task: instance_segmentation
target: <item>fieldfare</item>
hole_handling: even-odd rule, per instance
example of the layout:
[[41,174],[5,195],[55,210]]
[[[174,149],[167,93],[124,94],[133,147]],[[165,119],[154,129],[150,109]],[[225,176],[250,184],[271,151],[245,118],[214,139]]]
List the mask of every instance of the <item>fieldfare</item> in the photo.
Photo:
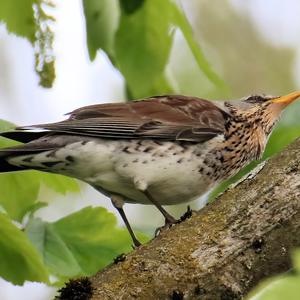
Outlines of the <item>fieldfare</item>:
[[111,199],[124,221],[136,247],[140,245],[127,219],[123,209],[124,202],[155,205],[164,216],[167,224],[172,224],[177,221],[161,206],[187,202],[197,198],[214,187],[218,183],[230,177],[251,161],[261,157],[270,134],[283,109],[299,97],[300,92],[295,92],[285,96],[275,97],[271,96],[255,95],[236,101],[215,102],[197,98],[178,95],[155,96],[141,101],[86,106],[73,111],[67,120],[61,122],[21,127],[14,131],[2,133],[3,136],[26,144],[0,150],[0,172],[4,172],[33,169],[75,177],[89,184]]

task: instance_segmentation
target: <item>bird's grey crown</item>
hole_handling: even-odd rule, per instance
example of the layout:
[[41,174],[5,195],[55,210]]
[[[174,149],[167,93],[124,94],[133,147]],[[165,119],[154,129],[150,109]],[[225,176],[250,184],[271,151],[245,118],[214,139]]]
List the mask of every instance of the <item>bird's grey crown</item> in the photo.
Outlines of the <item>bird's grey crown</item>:
[[242,101],[247,103],[254,104],[264,103],[265,101],[270,100],[278,97],[276,96],[260,94],[255,94],[253,95],[252,95],[245,97],[241,99]]

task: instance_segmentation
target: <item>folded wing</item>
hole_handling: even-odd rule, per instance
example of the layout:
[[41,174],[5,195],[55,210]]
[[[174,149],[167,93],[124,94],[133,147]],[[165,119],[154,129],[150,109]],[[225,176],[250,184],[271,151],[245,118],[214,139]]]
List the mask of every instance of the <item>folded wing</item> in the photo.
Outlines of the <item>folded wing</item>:
[[155,139],[199,142],[203,142],[215,136],[224,132],[225,122],[228,114],[212,102],[198,98],[172,95],[173,96],[161,96],[149,98],[143,101],[134,101],[126,103],[104,104],[87,106],[78,109],[70,113],[70,117],[64,121],[55,123],[35,125],[19,129],[27,129],[38,128],[47,130],[51,133],[63,133],[73,135],[79,135],[115,139]]

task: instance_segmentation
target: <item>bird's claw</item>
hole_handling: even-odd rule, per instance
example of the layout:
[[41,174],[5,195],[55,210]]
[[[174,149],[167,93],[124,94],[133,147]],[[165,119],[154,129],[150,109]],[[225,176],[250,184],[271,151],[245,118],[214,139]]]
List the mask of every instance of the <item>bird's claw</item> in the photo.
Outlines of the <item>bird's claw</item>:
[[159,227],[155,230],[155,237],[157,237],[161,232],[166,230],[173,226],[174,224],[179,223],[177,222],[179,221],[174,218],[170,216],[169,218],[165,218],[165,224],[163,226]]
[[155,237],[156,237],[163,231],[168,229],[174,225],[182,222],[191,217],[193,213],[193,211],[188,204],[187,209],[187,210],[178,220],[174,218],[171,216],[167,218],[165,218],[165,223],[163,226],[159,227],[155,230]]
[[193,212],[194,211],[190,208],[189,204],[187,207],[187,211],[183,214],[177,222],[178,223],[180,223],[186,220],[187,219],[188,219],[192,216]]

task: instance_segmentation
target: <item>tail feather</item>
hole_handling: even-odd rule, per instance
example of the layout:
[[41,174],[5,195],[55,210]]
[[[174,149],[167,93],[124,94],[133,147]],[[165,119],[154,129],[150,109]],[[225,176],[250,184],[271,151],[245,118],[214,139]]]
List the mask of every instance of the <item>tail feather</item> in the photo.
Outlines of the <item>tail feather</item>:
[[35,153],[48,150],[55,149],[57,145],[54,145],[44,140],[42,141],[45,135],[50,134],[47,132],[41,132],[11,131],[9,132],[4,132],[0,133],[0,137],[1,136],[20,142],[25,143],[23,144],[7,148],[0,149],[0,173],[5,172],[11,172],[24,170],[29,169],[22,166],[16,166],[9,163],[8,158],[21,155]]
[[20,171],[25,170],[25,168],[16,166],[9,164],[5,157],[1,157],[1,153],[0,156],[0,173],[9,172]]
[[35,140],[50,134],[49,133],[48,131],[42,131],[38,132],[32,131],[8,131],[6,132],[1,132],[0,135],[1,136],[23,143],[25,143]]
[[[25,144],[22,144],[8,148],[4,148],[0,149],[0,172],[8,172],[24,170],[32,168],[31,166],[28,164],[17,166],[10,164],[11,158],[22,156],[33,155],[38,154],[47,151],[54,151],[64,146],[69,143],[76,142],[82,139],[78,139],[78,137],[74,136],[55,134],[47,132],[31,132],[25,131],[23,132],[14,131],[8,132],[0,133],[0,136],[4,136],[11,139],[21,142],[25,142]],[[32,165],[33,169],[40,169],[38,166]]]
[[31,144],[33,145],[27,144],[23,144],[25,145],[20,145],[13,147],[0,149],[0,173],[3,172],[8,172],[19,171],[28,169],[32,169],[30,167],[22,166],[16,166],[9,163],[9,158],[11,158],[24,155],[33,154],[37,154],[41,152],[56,149],[55,147],[42,147],[39,145]]

